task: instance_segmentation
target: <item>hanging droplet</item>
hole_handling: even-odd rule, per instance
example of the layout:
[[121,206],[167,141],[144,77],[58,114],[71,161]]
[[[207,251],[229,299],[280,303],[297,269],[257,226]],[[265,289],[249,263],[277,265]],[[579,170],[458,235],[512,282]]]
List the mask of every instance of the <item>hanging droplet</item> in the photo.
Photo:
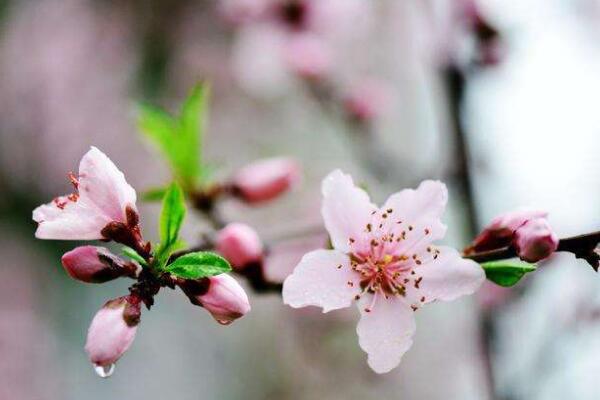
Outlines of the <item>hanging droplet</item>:
[[93,366],[95,371],[98,376],[102,378],[106,378],[110,377],[113,373],[115,369],[115,364],[102,365],[94,364]]
[[232,320],[227,320],[221,319],[217,319],[217,322],[222,325],[228,325],[232,323],[234,321]]

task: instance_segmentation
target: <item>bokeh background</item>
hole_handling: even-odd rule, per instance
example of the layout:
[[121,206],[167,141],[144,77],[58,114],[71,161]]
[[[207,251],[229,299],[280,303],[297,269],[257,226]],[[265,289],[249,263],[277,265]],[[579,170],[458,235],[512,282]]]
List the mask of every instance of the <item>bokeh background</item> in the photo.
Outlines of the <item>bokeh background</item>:
[[[134,344],[107,381],[96,377],[83,350],[87,326],[104,301],[125,294],[129,281],[87,286],[69,279],[60,265],[60,255],[76,243],[35,241],[31,209],[70,189],[66,176],[91,144],[100,147],[124,171],[130,183],[140,191],[169,181],[167,165],[136,129],[135,103],[148,101],[174,110],[197,80],[211,81],[212,93],[205,150],[222,178],[251,160],[271,156],[294,156],[303,166],[304,184],[292,193],[262,208],[250,208],[231,201],[221,206],[227,220],[250,222],[274,248],[266,273],[274,280],[285,278],[302,252],[322,244],[322,235],[283,240],[285,232],[319,225],[319,181],[337,166],[353,174],[380,201],[393,192],[427,178],[442,178],[451,188],[448,243],[461,247],[494,215],[523,205],[546,209],[559,237],[597,230],[600,225],[600,111],[600,2],[593,0],[321,0],[325,10],[308,46],[293,47],[282,23],[253,15],[259,0],[102,0],[1,0],[0,11],[0,399],[8,399],[286,399],[599,399],[600,395],[600,277],[587,265],[569,255],[558,255],[510,291],[487,285],[475,296],[447,304],[436,304],[419,311],[416,341],[399,368],[381,377],[369,370],[355,334],[356,310],[322,315],[315,309],[291,310],[275,295],[250,294],[253,312],[226,328],[175,291],[163,291],[152,311],[145,313]],[[354,95],[377,110],[366,122],[351,118],[338,100]],[[139,204],[147,237],[155,239],[157,204]],[[204,227],[201,217],[190,213],[184,233],[192,241]]]

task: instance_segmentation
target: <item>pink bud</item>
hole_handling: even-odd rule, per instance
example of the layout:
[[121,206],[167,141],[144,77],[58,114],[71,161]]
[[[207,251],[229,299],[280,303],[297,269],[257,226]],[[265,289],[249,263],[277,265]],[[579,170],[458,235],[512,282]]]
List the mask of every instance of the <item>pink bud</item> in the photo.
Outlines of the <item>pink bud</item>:
[[296,184],[300,179],[300,169],[296,162],[288,158],[272,158],[270,159],[265,159],[254,162],[240,169],[235,175],[232,183],[235,194],[244,200],[249,203],[258,203],[274,199],[288,190]]
[[344,106],[348,114],[359,121],[366,121],[371,120],[381,115],[385,108],[389,102],[389,94],[386,86],[380,81],[373,79],[366,79],[353,86],[344,98]]
[[117,361],[131,345],[135,337],[141,314],[140,302],[130,296],[124,296],[107,302],[96,314],[89,328],[85,348],[89,356],[90,360],[95,366],[102,367],[109,367]]
[[548,257],[558,248],[558,238],[545,219],[539,218],[527,222],[515,231],[514,245],[520,258],[525,261],[530,262],[536,262]]
[[89,246],[80,246],[66,253],[62,257],[62,264],[69,275],[74,279],[89,283],[101,283],[123,276],[130,276],[135,275],[137,269],[136,265],[121,259],[113,254],[107,249],[103,247]]
[[544,218],[547,216],[547,212],[530,210],[519,210],[500,215],[494,218],[475,239],[471,245],[467,250],[469,252],[477,252],[496,249],[510,245],[513,239],[514,234],[517,229],[528,221],[533,219]]
[[219,275],[194,281],[187,280],[179,283],[179,285],[186,294],[192,303],[204,307],[220,324],[227,325],[231,323],[236,319],[241,317],[251,310],[248,298],[244,290],[235,279],[225,273]]
[[253,263],[258,263],[262,259],[263,253],[263,248],[261,240],[255,230],[246,224],[238,223],[230,223],[217,234],[216,243],[216,249],[222,255],[232,264],[233,268],[240,270]]
[[331,52],[324,42],[313,35],[305,34],[301,35],[297,35],[289,41],[285,55],[288,63],[293,72],[303,79],[313,80],[317,80],[325,76],[331,70]]

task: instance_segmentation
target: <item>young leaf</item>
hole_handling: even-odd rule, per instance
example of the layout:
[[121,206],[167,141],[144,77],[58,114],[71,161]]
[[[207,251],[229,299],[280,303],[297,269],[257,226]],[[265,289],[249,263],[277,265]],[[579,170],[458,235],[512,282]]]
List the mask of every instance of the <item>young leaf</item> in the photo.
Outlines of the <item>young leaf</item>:
[[501,286],[508,287],[515,285],[525,274],[536,270],[536,265],[524,262],[511,260],[502,260],[498,261],[494,261],[482,263],[481,265],[485,272],[487,279]]
[[156,187],[158,188],[153,188],[146,191],[142,193],[142,200],[151,202],[154,201],[158,201],[162,200],[167,190],[167,188],[163,187]]
[[162,207],[159,224],[159,229],[160,243],[157,249],[155,256],[158,262],[158,268],[162,269],[171,254],[179,248],[179,231],[182,225],[186,212],[184,195],[182,190],[176,183],[172,183],[167,190],[163,198]]
[[212,276],[231,271],[231,267],[227,260],[217,254],[209,252],[194,252],[182,256],[178,258],[172,263],[167,266],[166,271],[181,278],[188,279],[197,279]]
[[135,250],[129,247],[126,246],[122,248],[122,253],[129,258],[137,262],[141,265],[145,266],[148,264],[147,263],[143,257],[138,254]]

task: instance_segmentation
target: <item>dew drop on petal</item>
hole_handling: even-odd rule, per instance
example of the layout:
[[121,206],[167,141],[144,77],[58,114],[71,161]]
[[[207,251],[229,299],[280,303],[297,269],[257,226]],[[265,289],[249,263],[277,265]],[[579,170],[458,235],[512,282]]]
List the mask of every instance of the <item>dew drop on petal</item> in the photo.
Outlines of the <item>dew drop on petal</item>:
[[219,324],[224,325],[230,325],[233,321],[234,320],[218,319],[216,320]]
[[115,364],[102,365],[94,364],[93,365],[94,369],[97,375],[102,378],[107,378],[111,376],[114,372],[115,368]]

